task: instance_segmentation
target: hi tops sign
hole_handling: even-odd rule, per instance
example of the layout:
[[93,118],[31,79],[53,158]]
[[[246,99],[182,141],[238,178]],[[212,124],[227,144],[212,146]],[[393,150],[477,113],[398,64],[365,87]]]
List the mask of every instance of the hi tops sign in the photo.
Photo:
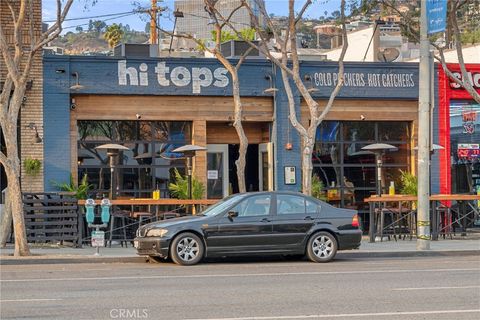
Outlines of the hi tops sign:
[[180,66],[172,67],[168,66],[166,62],[158,62],[156,66],[151,71],[145,62],[138,65],[131,65],[127,66],[127,60],[120,60],[118,63],[118,84],[121,86],[147,86],[152,85],[149,81],[151,72],[156,75],[156,82],[161,87],[168,87],[172,86],[181,87],[191,86],[193,94],[200,94],[203,88],[213,87],[222,88],[229,86],[229,79],[227,75],[228,71],[224,68],[220,67],[215,69],[211,69],[207,67],[193,67],[189,68],[185,66]]

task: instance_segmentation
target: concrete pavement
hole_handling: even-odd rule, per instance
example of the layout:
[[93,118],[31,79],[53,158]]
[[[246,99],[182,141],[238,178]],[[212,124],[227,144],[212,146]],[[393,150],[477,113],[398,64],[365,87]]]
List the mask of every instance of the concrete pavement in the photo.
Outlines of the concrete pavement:
[[[32,247],[31,251],[33,255],[29,257],[13,257],[13,247],[10,246],[4,249],[0,249],[0,265],[44,264],[79,263],[137,263],[146,262],[147,258],[136,255],[136,250],[130,245],[125,248],[118,245],[111,248],[100,248],[100,256],[94,256],[95,249],[91,247],[76,248],[55,246],[45,247]],[[377,258],[400,257],[433,256],[464,256],[469,255],[480,256],[480,240],[476,237],[469,237],[464,239],[445,240],[431,241],[431,250],[427,251],[416,251],[416,240],[400,240],[396,241],[392,240],[388,241],[369,243],[367,238],[363,239],[362,244],[359,250],[340,251],[337,256],[339,258]]]
[[225,260],[213,263],[205,263],[190,267],[179,267],[171,262],[159,264],[135,264],[131,263],[91,264],[1,266],[0,288],[0,319],[111,319],[220,320],[350,319],[355,320],[369,319],[436,320],[480,320],[480,266],[478,256],[450,257],[441,257],[376,258],[338,259],[326,264],[311,263],[307,261],[287,261],[280,259],[245,261]]

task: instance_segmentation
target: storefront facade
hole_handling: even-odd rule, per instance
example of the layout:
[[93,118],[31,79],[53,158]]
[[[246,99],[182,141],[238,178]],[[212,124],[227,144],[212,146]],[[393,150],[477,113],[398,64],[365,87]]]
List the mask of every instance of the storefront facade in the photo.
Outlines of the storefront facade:
[[[233,111],[231,80],[226,70],[215,59],[134,59],[99,57],[56,56],[44,58],[45,190],[54,190],[53,181],[68,181],[71,172],[76,180],[86,174],[99,195],[107,193],[110,187],[110,171],[106,153],[94,148],[104,143],[118,143],[127,147],[116,165],[118,176],[116,193],[124,196],[149,197],[156,187],[160,188],[162,197],[169,197],[168,186],[172,179],[174,167],[184,172],[184,162],[172,150],[184,144],[193,144],[207,147],[207,152],[198,152],[194,160],[194,176],[207,187],[207,198],[220,198],[238,191],[234,161],[238,156],[238,137],[232,125]],[[384,159],[384,187],[392,181],[398,182],[400,170],[414,170],[412,150],[417,130],[418,64],[347,63],[346,68],[346,82],[325,121],[318,130],[314,154],[314,170],[327,190],[335,190],[337,197],[329,200],[334,204],[364,210],[363,198],[375,192],[376,175],[374,156],[360,149],[367,144],[378,142],[390,143],[399,149],[395,152],[387,152]],[[266,60],[251,59],[244,62],[239,73],[244,115],[243,123],[249,142],[246,175],[248,190],[301,190],[301,139],[288,120],[288,103],[279,70]],[[301,74],[316,100],[324,107],[336,83],[337,62],[301,62]],[[308,126],[309,116],[308,108],[298,93],[294,92],[299,120]]]
[[[438,144],[445,148],[438,153],[438,170],[439,174],[438,191],[443,194],[480,192],[480,116],[480,105],[474,101],[469,93],[463,88],[447,77],[442,68],[439,68],[438,89],[438,130],[435,134],[438,138]],[[474,88],[478,92],[480,92],[480,64],[468,64],[466,68]],[[461,79],[462,75],[458,64],[449,64],[448,68],[453,72],[455,76]]]

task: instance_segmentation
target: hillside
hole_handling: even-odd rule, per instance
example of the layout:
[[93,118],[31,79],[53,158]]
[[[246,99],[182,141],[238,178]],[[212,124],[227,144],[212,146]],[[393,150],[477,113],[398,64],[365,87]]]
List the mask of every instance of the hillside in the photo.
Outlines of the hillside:
[[[80,31],[76,33],[69,32],[53,41],[51,45],[65,48],[65,54],[73,55],[92,54],[103,54],[111,50],[103,36],[105,32],[89,31]],[[133,43],[144,43],[148,41],[149,37],[145,32],[133,31],[126,31],[120,42]]]

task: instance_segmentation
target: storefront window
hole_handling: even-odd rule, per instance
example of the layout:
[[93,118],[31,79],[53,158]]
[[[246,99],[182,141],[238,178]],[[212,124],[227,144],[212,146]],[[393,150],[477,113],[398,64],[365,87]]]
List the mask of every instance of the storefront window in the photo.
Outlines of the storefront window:
[[184,167],[185,163],[180,154],[172,152],[175,148],[191,142],[191,122],[141,121],[78,121],[78,161],[79,179],[86,173],[89,181],[94,187],[92,194],[102,196],[109,193],[110,187],[110,177],[109,160],[105,150],[97,150],[97,146],[107,143],[119,143],[130,150],[121,151],[118,158],[115,171],[116,191],[119,196],[150,197],[154,189],[158,186],[162,197],[169,197],[168,184],[173,174],[173,168],[178,168],[181,173],[185,171]]
[[343,122],[333,121],[324,121],[318,129],[316,142],[312,161],[314,166],[314,174],[318,176],[323,184],[327,201],[333,205],[357,209],[365,218],[368,208],[363,201],[364,198],[376,193],[376,186],[377,182],[375,154],[369,151],[362,150],[363,147],[372,143],[388,143],[395,146],[398,150],[385,152],[383,158],[383,184],[385,193],[392,180],[399,191],[400,186],[400,178],[401,170],[409,170],[410,164],[410,122],[384,122],[350,121]]
[[480,120],[478,115],[480,112],[480,105],[473,101],[453,100],[450,105],[450,134],[452,167],[452,193],[469,193],[476,192],[480,187]]

